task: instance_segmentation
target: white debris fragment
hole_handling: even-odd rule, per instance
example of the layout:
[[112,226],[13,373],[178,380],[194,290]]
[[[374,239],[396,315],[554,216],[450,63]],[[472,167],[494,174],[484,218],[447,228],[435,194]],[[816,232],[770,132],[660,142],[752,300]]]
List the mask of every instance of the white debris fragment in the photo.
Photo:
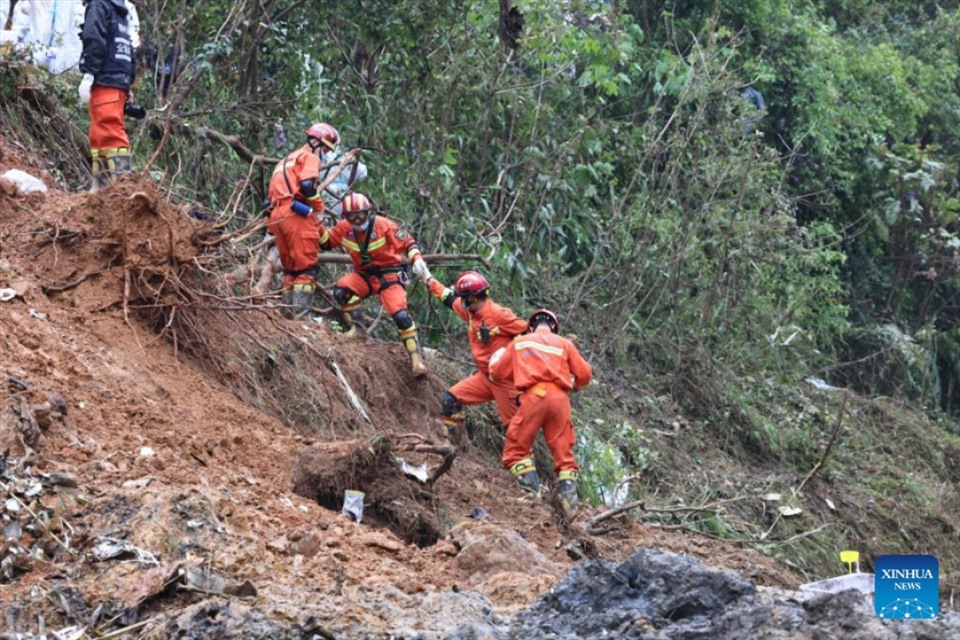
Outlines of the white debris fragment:
[[19,169],[11,169],[1,174],[0,178],[6,180],[16,188],[18,194],[25,195],[37,192],[42,193],[46,192],[47,188],[43,181]]

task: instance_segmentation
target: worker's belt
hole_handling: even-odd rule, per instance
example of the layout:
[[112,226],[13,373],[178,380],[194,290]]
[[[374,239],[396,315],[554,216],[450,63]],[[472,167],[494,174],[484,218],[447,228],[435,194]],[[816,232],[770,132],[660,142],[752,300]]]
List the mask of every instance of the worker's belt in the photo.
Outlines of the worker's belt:
[[539,397],[543,397],[546,395],[547,391],[552,389],[566,392],[567,391],[555,383],[549,382],[541,382],[522,389],[517,389],[522,393],[530,392]]
[[[393,285],[400,285],[405,287],[409,280],[408,273],[406,265],[398,265],[396,266],[379,268],[377,269],[366,269],[355,272],[361,276],[372,290],[371,278],[376,278],[379,282],[381,291]],[[394,280],[388,281],[386,277],[394,273],[398,277]]]
[[316,280],[318,269],[318,265],[315,264],[301,270],[290,270],[284,269],[284,274],[292,277],[296,278],[302,275],[307,275]]

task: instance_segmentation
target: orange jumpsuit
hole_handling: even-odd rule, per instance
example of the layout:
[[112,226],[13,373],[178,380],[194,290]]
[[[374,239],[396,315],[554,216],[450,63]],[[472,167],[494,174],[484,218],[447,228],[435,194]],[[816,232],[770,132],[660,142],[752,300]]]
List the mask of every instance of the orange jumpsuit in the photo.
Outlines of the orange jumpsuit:
[[[342,220],[328,230],[321,228],[320,245],[325,248],[342,247],[350,257],[355,270],[338,280],[337,286],[350,290],[356,297],[362,299],[377,293],[386,312],[392,316],[397,312],[407,308],[405,256],[412,263],[421,253],[415,239],[394,222],[384,217],[372,214],[367,231],[355,231],[347,220]],[[344,311],[349,311],[360,306],[359,302],[344,307]]]
[[[300,192],[300,181],[312,179],[319,182],[320,160],[307,144],[289,155],[276,165],[269,185],[268,196],[273,206],[267,227],[269,233],[274,236],[284,271],[283,289],[289,289],[296,285],[316,285],[315,275],[322,224],[315,214],[323,212],[324,204],[319,192],[307,198]],[[295,196],[309,205],[312,211],[306,216],[297,215],[291,208]]]
[[[461,298],[456,298],[450,307],[453,312],[468,323],[467,334],[472,354],[478,370],[448,390],[463,405],[479,404],[494,400],[503,426],[508,425],[517,410],[516,400],[517,392],[513,383],[512,374],[496,382],[491,381],[489,374],[489,363],[491,355],[502,347],[508,347],[514,338],[527,330],[527,322],[521,319],[511,310],[487,299],[476,312],[468,311]],[[430,293],[449,305],[447,299],[454,293],[434,278],[429,284]],[[481,329],[485,325],[489,333],[488,343],[483,342]]]
[[95,156],[112,157],[120,149],[127,150],[130,146],[124,122],[124,109],[129,91],[112,86],[94,85],[91,89],[91,95],[88,107],[90,118],[89,140],[91,149]]
[[507,379],[512,373],[516,387],[520,393],[520,407],[509,424],[502,459],[504,466],[516,475],[533,469],[532,448],[537,429],[542,428],[555,462],[554,472],[561,479],[576,478],[579,468],[573,454],[575,438],[571,417],[569,391],[587,386],[591,381],[592,369],[571,341],[553,333],[542,324],[536,331],[516,338],[499,359],[489,365],[492,379]]

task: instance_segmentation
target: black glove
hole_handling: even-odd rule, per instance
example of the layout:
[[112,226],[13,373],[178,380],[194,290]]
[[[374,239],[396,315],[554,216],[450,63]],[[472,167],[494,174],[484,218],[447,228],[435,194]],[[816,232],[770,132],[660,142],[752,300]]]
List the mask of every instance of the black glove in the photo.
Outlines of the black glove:
[[126,116],[139,120],[143,120],[146,116],[146,109],[139,105],[125,104],[124,108],[124,112]]

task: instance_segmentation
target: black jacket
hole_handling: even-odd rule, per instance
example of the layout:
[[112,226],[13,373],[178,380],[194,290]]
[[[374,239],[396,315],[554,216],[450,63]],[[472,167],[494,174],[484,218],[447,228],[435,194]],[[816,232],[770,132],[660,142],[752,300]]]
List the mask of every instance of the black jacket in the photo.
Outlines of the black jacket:
[[128,12],[123,0],[88,0],[80,36],[83,44],[83,51],[79,64],[80,72],[94,76],[94,84],[129,90],[134,78],[135,70],[134,54],[129,31]]

